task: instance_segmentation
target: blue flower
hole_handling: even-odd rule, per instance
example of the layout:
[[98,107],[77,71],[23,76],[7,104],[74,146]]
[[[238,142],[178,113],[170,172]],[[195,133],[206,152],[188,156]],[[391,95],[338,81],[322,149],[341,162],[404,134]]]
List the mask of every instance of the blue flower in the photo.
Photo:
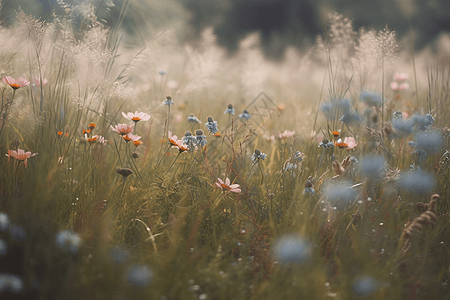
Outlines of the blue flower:
[[161,75],[166,75],[167,73],[167,72],[163,70],[159,70],[158,73]]
[[403,113],[400,111],[395,111],[393,114],[393,119],[403,119]]
[[426,116],[420,116],[422,115],[415,114],[412,118],[415,124],[418,125],[419,129],[423,131],[429,130],[432,124],[434,123],[435,119],[429,114],[424,115]]
[[340,121],[347,125],[357,122],[359,122],[362,120],[361,116],[357,113],[356,112],[348,111],[340,118]]
[[369,156],[364,157],[361,164],[360,165],[362,175],[366,177],[371,180],[378,180],[382,179],[386,172],[385,160],[384,157],[371,155],[367,155]]
[[168,104],[169,106],[174,104],[173,100],[172,102],[172,98],[171,96],[167,96],[165,101],[162,102],[163,104],[167,106]]
[[381,107],[382,101],[382,95],[378,93],[370,91],[364,90],[360,93],[359,99],[367,105],[370,106]]
[[65,251],[69,251],[74,254],[76,254],[81,243],[81,238],[78,236],[79,235],[68,230],[64,230],[56,234],[56,245],[60,248]]
[[260,159],[264,160],[267,156],[267,154],[263,153],[258,149],[255,149],[255,151],[252,156],[251,158],[254,164],[255,163],[259,161],[259,159]]
[[207,123],[205,123],[210,133],[214,134],[218,132],[217,121],[214,121],[212,117],[210,115],[207,119]]
[[352,287],[354,292],[359,295],[362,296],[368,295],[373,293],[378,288],[378,284],[376,280],[373,277],[369,276],[361,276],[355,280],[354,281]]
[[201,123],[201,121],[196,117],[192,114],[190,114],[187,118],[189,123]]
[[318,147],[330,148],[334,146],[334,143],[326,139],[322,140],[319,144]]
[[0,239],[0,255],[4,255],[7,254],[7,246],[6,242],[2,239]]
[[17,242],[22,242],[26,240],[27,236],[27,234],[24,228],[20,226],[16,225],[12,225],[10,229],[10,233],[13,240]]
[[127,252],[119,247],[113,247],[115,248],[111,248],[108,252],[110,258],[114,263],[119,264],[123,263],[127,261],[129,256]]
[[133,285],[139,287],[144,287],[151,283],[153,275],[152,271],[146,266],[141,265],[137,265],[132,267],[131,267],[128,272],[127,278],[130,285]]
[[196,131],[196,136],[195,145],[197,146],[201,146],[203,148],[207,143],[206,136],[204,134],[203,130],[199,129],[197,130]]
[[355,201],[358,194],[358,190],[351,188],[352,184],[350,181],[330,181],[324,185],[323,194],[326,200],[336,207],[344,208],[351,204],[351,203]]
[[243,110],[243,113],[238,115],[238,118],[242,120],[246,121],[250,119],[251,119],[251,117],[247,110]]
[[5,231],[9,228],[10,223],[8,215],[4,213],[0,213],[0,231],[4,232]]
[[428,153],[429,154],[437,153],[437,152],[441,151],[443,144],[443,139],[442,134],[438,131],[430,131],[426,132],[417,132],[415,136],[415,141],[417,145],[417,148],[422,149]]
[[274,242],[274,257],[278,262],[282,264],[293,263],[300,263],[304,262],[308,260],[310,256],[310,248],[308,242],[301,237],[292,235],[288,235],[280,238]]
[[293,158],[294,162],[298,163],[302,161],[304,156],[304,154],[299,151],[296,151]]
[[15,293],[19,293],[22,291],[23,287],[23,282],[20,277],[15,275],[9,274],[0,274],[0,293],[1,293],[8,290],[11,292]]
[[413,170],[415,171],[410,171],[401,176],[399,182],[399,186],[409,192],[414,193],[420,195],[424,195],[432,192],[436,184],[435,177],[431,174],[421,170]]
[[395,130],[398,137],[405,137],[409,135],[413,132],[414,128],[414,121],[410,119],[405,120],[401,118],[394,118],[392,121],[392,125]]
[[234,109],[232,104],[228,104],[228,105],[227,109],[224,112],[224,114],[235,115],[235,109]]

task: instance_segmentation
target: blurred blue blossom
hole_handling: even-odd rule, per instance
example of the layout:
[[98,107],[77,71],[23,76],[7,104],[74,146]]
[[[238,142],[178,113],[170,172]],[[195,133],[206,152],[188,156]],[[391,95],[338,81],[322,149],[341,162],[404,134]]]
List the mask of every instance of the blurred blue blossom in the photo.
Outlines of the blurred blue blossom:
[[299,152],[301,151],[296,151],[293,158],[294,162],[298,163],[302,161],[304,156],[303,153]]
[[348,125],[362,121],[362,117],[356,112],[348,111],[340,118],[340,121],[345,124]]
[[12,225],[10,229],[10,233],[13,240],[14,241],[18,242],[22,242],[26,240],[27,236],[25,229],[20,226],[16,225]]
[[127,279],[129,284],[132,285],[139,287],[144,287],[151,283],[153,275],[152,271],[146,266],[141,265],[137,265],[132,267],[131,267],[128,272]]
[[204,147],[207,143],[206,136],[204,134],[203,130],[199,129],[197,130],[196,131],[196,136],[195,145],[198,146]]
[[301,263],[309,259],[310,255],[310,251],[309,247],[308,242],[301,237],[292,235],[289,235],[281,237],[274,242],[274,259],[283,264],[286,263]]
[[238,115],[238,118],[242,120],[246,121],[252,118],[251,117],[251,116],[247,110],[243,110],[243,113]]
[[114,263],[119,264],[123,263],[127,261],[129,257],[128,253],[126,251],[119,247],[113,247],[115,248],[111,248],[108,252],[109,257]]
[[397,137],[405,137],[412,133],[414,129],[414,121],[411,119],[403,119],[397,118],[392,120],[392,125],[396,132]]
[[344,208],[351,204],[356,198],[358,194],[356,189],[350,187],[353,185],[350,181],[328,181],[324,186],[323,190],[323,194],[326,200],[332,204],[332,205],[340,208]]
[[7,254],[7,246],[6,242],[2,239],[0,239],[0,255],[4,255]]
[[331,102],[326,102],[320,106],[320,111],[330,120],[334,120],[335,116],[339,113],[339,114],[343,113],[346,114],[350,113],[351,109],[351,100],[348,98],[333,98],[329,101]]
[[21,292],[23,288],[23,284],[22,279],[18,276],[10,274],[0,274],[0,293],[4,292],[5,291],[9,291],[15,293],[19,293]]
[[415,135],[415,141],[417,145],[416,147],[425,151],[427,152],[425,153],[431,154],[436,153],[442,150],[443,142],[443,138],[441,132],[437,131],[430,131],[426,132],[417,132]]
[[354,292],[357,294],[361,296],[365,296],[371,294],[376,291],[378,287],[378,283],[377,282],[373,277],[369,276],[361,276],[354,280],[352,287]]
[[305,189],[303,191],[304,196],[305,194],[309,194],[314,195],[315,191],[315,189],[311,187],[305,187]]
[[192,114],[190,114],[187,118],[189,123],[201,123],[201,121],[196,117]]
[[326,139],[322,140],[319,144],[318,147],[330,148],[334,146],[334,143]]
[[68,251],[69,251],[74,254],[76,254],[81,243],[81,238],[78,236],[79,235],[68,230],[64,230],[56,234],[56,245],[63,250]]
[[171,96],[167,96],[165,101],[162,102],[162,104],[170,106],[174,104],[173,100],[172,102],[172,98]]
[[158,73],[161,75],[166,75],[167,73],[167,72],[163,70],[159,70]]
[[418,114],[415,114],[412,118],[412,119],[417,126],[418,126],[420,130],[424,131],[429,130],[432,124],[434,123],[435,119],[429,114],[424,115],[426,116],[422,116]]
[[10,223],[8,215],[4,213],[0,213],[0,231],[4,232],[5,231],[9,228]]
[[368,155],[363,158],[361,164],[360,163],[361,174],[366,177],[370,180],[378,180],[382,179],[385,174],[386,170],[385,160],[384,157],[380,156]]
[[427,172],[420,170],[415,170],[404,173],[401,177],[399,181],[399,186],[409,192],[420,195],[424,195],[432,192],[435,187],[436,183],[435,177],[431,174]]
[[382,95],[378,93],[366,90],[362,90],[360,94],[359,99],[367,105],[370,106],[381,107],[382,101]]

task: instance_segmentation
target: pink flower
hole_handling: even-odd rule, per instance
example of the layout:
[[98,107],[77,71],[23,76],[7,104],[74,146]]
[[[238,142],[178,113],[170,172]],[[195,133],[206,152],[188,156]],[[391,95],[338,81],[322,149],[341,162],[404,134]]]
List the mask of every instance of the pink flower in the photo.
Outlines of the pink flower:
[[398,83],[394,81],[395,82],[391,82],[390,87],[391,89],[395,91],[398,90],[399,90],[399,85]]
[[176,135],[172,135],[172,132],[170,131],[169,130],[168,135],[169,141],[171,145],[178,148],[178,141],[179,141]]
[[26,169],[27,165],[27,159],[31,157],[36,156],[38,153],[25,152],[24,150],[20,149],[16,150],[18,151],[12,150],[8,150],[8,154],[5,155],[9,157],[7,158],[10,159],[12,157],[20,161],[24,161],[25,167]]
[[111,129],[116,132],[123,136],[123,135],[127,135],[127,134],[132,132],[134,128],[134,124],[128,125],[130,124],[118,124],[114,127],[110,126]]
[[[41,84],[41,80],[39,78],[35,78],[35,84],[36,86],[40,86]],[[47,79],[43,79],[42,82],[42,86],[46,85],[48,82],[48,80]]]
[[279,138],[282,139],[286,139],[291,137],[295,135],[295,131],[290,131],[287,130],[283,131],[280,135],[279,133]]
[[344,143],[347,144],[347,148],[345,149],[349,150],[354,149],[357,145],[357,144],[354,138],[352,137],[347,137],[344,139]]
[[399,90],[402,91],[408,89],[409,89],[409,84],[407,83],[401,83],[399,86]]
[[143,112],[139,112],[137,111],[134,113],[130,112],[126,114],[123,111],[122,113],[123,117],[127,119],[135,122],[142,121],[147,121],[150,119],[150,115],[147,114]]
[[219,177],[218,180],[220,182],[216,182],[215,185],[227,193],[230,192],[239,193],[242,191],[239,188],[240,185],[236,184],[231,184],[230,186],[230,179],[228,178],[225,179],[225,182],[223,182]]
[[408,78],[408,74],[406,73],[395,73],[394,76],[394,80],[400,82],[401,82],[407,79]]
[[9,76],[7,76],[2,78],[2,81],[8,84],[15,90],[28,85],[31,83],[29,81],[23,78],[19,78],[15,79]]

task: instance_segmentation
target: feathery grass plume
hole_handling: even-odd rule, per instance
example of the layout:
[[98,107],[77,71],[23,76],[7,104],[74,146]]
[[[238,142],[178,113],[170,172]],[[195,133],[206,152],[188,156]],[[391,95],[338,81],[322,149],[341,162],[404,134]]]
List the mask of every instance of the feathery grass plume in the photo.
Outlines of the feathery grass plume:
[[382,98],[380,94],[372,91],[364,90],[362,92],[361,90],[359,97],[360,101],[364,102],[365,104],[369,106],[373,106],[378,108],[381,107],[382,102],[383,102]]
[[413,170],[401,175],[401,177],[399,180],[399,187],[405,190],[410,193],[420,195],[425,195],[433,191],[436,184],[436,180],[433,174],[420,170]]
[[310,258],[311,254],[311,250],[308,242],[303,238],[299,236],[293,235],[286,235],[281,237],[274,241],[273,248],[273,254],[275,260],[282,264],[295,264],[302,263],[306,261]]
[[406,227],[403,231],[400,239],[403,241],[403,246],[400,252],[404,254],[411,249],[412,245],[412,240],[419,236],[428,226],[433,228],[437,225],[436,207],[438,200],[439,202],[440,196],[437,194],[432,195],[426,211],[422,213],[411,222]]

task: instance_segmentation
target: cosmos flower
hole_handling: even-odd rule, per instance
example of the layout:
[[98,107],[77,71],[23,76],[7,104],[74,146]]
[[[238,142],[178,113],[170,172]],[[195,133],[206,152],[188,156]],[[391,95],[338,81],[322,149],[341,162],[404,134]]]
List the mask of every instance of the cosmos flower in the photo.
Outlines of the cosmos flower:
[[[41,84],[41,80],[39,78],[35,78],[35,84],[36,86],[40,86]],[[47,79],[43,79],[42,82],[42,86],[45,86],[48,82],[48,80]]]
[[399,86],[398,82],[394,81],[392,83],[391,81],[390,88],[394,91],[395,91],[399,90]]
[[240,184],[230,184],[230,179],[228,178],[225,179],[225,182],[218,178],[217,180],[220,182],[216,182],[215,185],[227,193],[229,192],[240,193],[241,191],[241,189],[239,189]]
[[141,136],[130,134],[132,133],[128,133],[128,134],[122,136],[123,139],[127,142],[132,141],[134,142],[139,140],[140,138],[141,140]]
[[177,147],[178,139],[176,135],[172,135],[172,133],[170,130],[168,134],[169,142],[169,143],[173,146]]
[[180,152],[184,152],[189,150],[189,148],[185,145],[184,145],[182,140],[178,140],[177,143],[177,145],[172,147],[177,147],[179,151]]
[[27,152],[21,149],[16,150],[18,151],[12,150],[8,150],[8,154],[5,155],[9,157],[7,158],[10,159],[12,157],[16,159],[20,162],[23,161],[26,169],[27,165],[27,159],[37,155],[39,153],[33,153],[29,151]]
[[130,124],[118,124],[114,127],[110,126],[111,130],[112,130],[118,133],[123,136],[123,135],[127,135],[127,134],[132,132],[134,128],[134,124],[128,125]]
[[346,145],[347,143],[347,150],[351,150],[355,148],[357,145],[357,144],[354,138],[352,137],[345,137],[344,142]]
[[213,133],[211,134],[216,134],[218,132],[217,121],[214,121],[213,117],[211,116],[210,115],[207,119],[207,123],[204,124],[207,126],[209,132]]
[[256,148],[251,158],[253,162],[254,163],[258,162],[260,159],[264,160],[267,156],[267,154],[261,152],[261,150],[257,149]]
[[284,130],[280,135],[279,133],[279,138],[282,139],[286,139],[294,136],[295,135],[295,131]]
[[2,78],[2,81],[8,84],[15,90],[28,85],[31,83],[29,81],[23,78],[19,78],[15,79],[9,76],[7,76]]
[[238,118],[242,120],[246,121],[252,118],[251,117],[251,116],[247,110],[243,110],[243,113],[238,115]]
[[227,108],[224,112],[224,114],[235,115],[235,109],[234,109],[232,104],[228,104]]
[[395,81],[401,82],[406,80],[407,78],[408,80],[408,74],[406,73],[395,73],[393,78],[394,78]]
[[123,111],[122,113],[123,117],[136,123],[139,121],[147,121],[150,119],[150,115],[147,114],[143,112],[139,112],[137,111],[134,113],[130,112],[126,114]]

